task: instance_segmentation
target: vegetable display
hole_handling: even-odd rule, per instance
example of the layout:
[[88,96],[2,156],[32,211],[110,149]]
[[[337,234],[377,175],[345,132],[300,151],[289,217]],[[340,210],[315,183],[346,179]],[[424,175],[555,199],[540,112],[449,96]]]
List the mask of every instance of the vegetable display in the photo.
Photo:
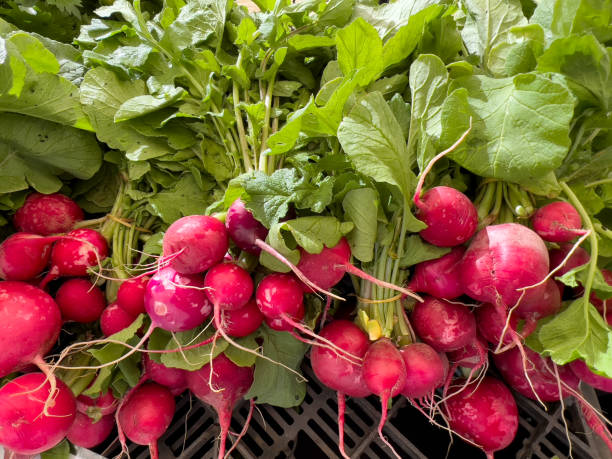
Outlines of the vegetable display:
[[[575,397],[587,423],[612,451],[608,420],[583,398],[579,381],[610,393],[612,386],[612,333],[609,300],[612,296],[612,7],[605,0],[397,0],[379,4],[374,0],[255,0],[256,12],[232,0],[131,0],[26,2],[17,0],[0,4],[0,392],[10,410],[0,412],[0,445],[14,454],[29,455],[47,451],[64,458],[71,445],[94,448],[116,432],[125,453],[128,440],[149,447],[152,458],[158,457],[157,442],[173,420],[176,396],[187,390],[216,410],[221,430],[217,457],[227,457],[245,433],[256,403],[286,408],[299,407],[307,391],[301,365],[311,365],[318,380],[338,393],[338,452],[345,458],[344,431],[346,397],[379,396],[382,405],[378,432],[387,454],[399,457],[382,432],[392,398],[405,396],[429,421],[446,428],[491,456],[509,445],[517,433],[518,413],[511,389],[541,403]],[[231,411],[242,398],[250,401],[250,411],[241,433],[230,432]]]

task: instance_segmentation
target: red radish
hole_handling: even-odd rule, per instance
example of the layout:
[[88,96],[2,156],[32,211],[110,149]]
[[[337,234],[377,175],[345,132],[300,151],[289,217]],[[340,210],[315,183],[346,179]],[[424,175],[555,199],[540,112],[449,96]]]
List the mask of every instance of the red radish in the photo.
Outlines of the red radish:
[[[592,292],[590,296],[590,301],[602,314],[604,310],[608,311],[612,311],[612,301],[608,300],[602,300],[597,296],[595,292]],[[606,269],[602,269],[601,272],[605,281],[608,285],[612,286],[612,271]]]
[[0,279],[18,281],[25,281],[33,279],[43,271],[49,262],[51,250],[51,245],[55,238],[47,238],[33,234],[20,232],[12,235],[5,239],[0,245]]
[[381,418],[378,427],[379,438],[389,447],[396,457],[399,457],[395,450],[387,440],[383,436],[382,429],[386,421],[387,414],[387,410],[389,399],[399,394],[404,388],[406,384],[406,369],[402,355],[392,342],[387,338],[382,338],[370,345],[364,357],[363,364],[363,375],[364,381],[368,389],[373,393],[380,396],[382,408]]
[[466,306],[451,303],[447,301],[431,297],[425,297],[423,303],[417,303],[411,315],[411,323],[418,336],[437,351],[444,352],[456,350],[471,343],[476,338],[476,322],[474,316]]
[[31,363],[44,367],[43,357],[54,345],[58,338],[62,325],[60,309],[50,295],[36,287],[22,282],[12,281],[0,282],[0,350],[0,378],[20,369]]
[[86,415],[94,420],[99,419],[104,416],[112,414],[116,411],[118,404],[117,400],[110,389],[107,389],[106,392],[101,393],[96,399],[82,394],[77,397],[76,404],[77,411]]
[[517,302],[522,292],[518,289],[536,284],[547,276],[549,268],[549,261],[547,249],[541,238],[534,232],[525,226],[514,223],[507,223],[488,226],[478,232],[470,244],[461,263],[461,276],[466,294],[479,301],[510,307]]
[[102,332],[106,337],[108,337],[126,328],[132,324],[136,318],[124,310],[115,302],[106,307],[103,311],[100,317],[100,324]]
[[556,283],[553,279],[548,279],[544,284],[535,288],[527,290],[513,313],[519,318],[525,319],[526,322],[521,332],[522,337],[526,337],[534,331],[537,326],[537,322],[540,318],[555,314],[560,311],[562,306],[561,293]]
[[204,290],[204,278],[200,275],[195,274],[191,275],[181,274],[171,267],[167,267],[158,271],[148,282],[145,294],[145,308],[152,320],[152,327],[156,326],[172,332],[186,331],[192,329],[201,324],[211,314],[212,306],[208,299]]
[[239,367],[223,354],[219,354],[218,356],[199,370],[188,373],[187,379],[189,388],[197,398],[213,407],[218,414],[221,431],[221,437],[218,458],[222,459],[225,455],[225,445],[230,425],[233,408],[240,399],[247,393],[253,382],[254,372],[253,367]]
[[84,216],[83,212],[79,206],[71,199],[64,195],[58,193],[47,195],[36,193],[32,193],[27,198],[23,206],[17,210],[14,219],[15,227],[20,231],[43,235],[48,235],[56,233],[64,233],[70,231],[78,221],[83,220]]
[[546,241],[551,242],[568,242],[580,235],[584,234],[585,231],[581,229],[582,223],[581,218],[578,212],[570,203],[562,201],[557,201],[546,205],[538,209],[532,217],[531,221],[533,228],[540,237]]
[[429,190],[420,198],[420,187],[414,195],[414,202],[418,210],[415,216],[427,224],[427,228],[420,232],[421,237],[426,241],[436,246],[445,247],[451,247],[463,244],[471,238],[477,229],[478,221],[478,216],[476,208],[469,198],[456,189],[444,186],[438,186]]
[[[590,256],[586,250],[577,246],[574,252],[563,266],[554,275],[558,277],[572,270],[589,262]],[[573,247],[573,244],[561,244],[560,248],[551,250],[549,254],[550,258],[550,267],[553,269],[560,265]]]
[[[453,363],[455,367],[464,367],[472,369],[477,369],[486,365],[488,357],[488,347],[484,338],[477,334],[473,342],[462,348],[448,353],[449,360]],[[453,369],[450,374],[454,373]]]
[[280,319],[279,325],[291,326],[291,330],[294,326],[293,322],[301,320],[298,317],[303,309],[303,292],[298,281],[292,275],[279,273],[274,273],[268,275],[261,280],[256,291],[256,304],[264,316],[269,325],[274,324]]
[[239,266],[233,263],[221,263],[210,268],[205,277],[204,285],[206,289],[206,295],[213,304],[218,304],[221,309],[226,310],[234,310],[239,309],[246,305],[253,293],[253,282],[248,272]]
[[[502,341],[502,334],[506,325],[506,317],[500,314],[499,310],[489,303],[486,303],[475,309],[475,314],[478,331],[483,338],[495,347],[500,346],[507,346],[511,345],[514,341],[510,332],[506,331],[503,335]],[[519,320],[516,315],[512,315],[508,328],[516,332]]]
[[412,399],[418,399],[429,395],[433,395],[433,391],[444,383],[448,369],[448,363],[444,361],[439,353],[435,351],[432,347],[424,343],[413,343],[400,349],[401,354],[406,368],[406,382],[404,387],[401,392],[406,397]]
[[169,427],[175,412],[175,404],[174,397],[167,387],[152,382],[147,382],[127,393],[127,398],[117,412],[118,423],[121,429],[130,440],[137,444],[149,446],[151,458],[155,459],[159,458],[157,441]]
[[95,321],[99,319],[106,306],[105,296],[101,289],[92,284],[88,279],[78,278],[72,278],[63,283],[58,290],[56,294],[55,299],[61,311],[64,321],[74,321],[82,323],[86,323]]
[[464,246],[458,246],[453,248],[451,252],[437,259],[419,263],[415,266],[414,273],[409,285],[410,289],[416,292],[421,292],[426,293],[438,298],[449,299],[457,298],[463,294],[463,287],[461,283],[460,266],[460,262],[466,250]]
[[[312,369],[319,380],[328,387],[337,391],[338,403],[339,448],[343,457],[347,457],[344,448],[344,432],[345,394],[354,397],[365,397],[371,394],[364,381],[361,362],[339,357],[337,353],[321,346],[314,346],[311,351],[310,358]],[[369,341],[367,335],[355,324],[346,320],[336,320],[323,327],[319,335],[358,359],[362,359],[369,348]]]
[[82,277],[88,275],[88,268],[98,265],[108,254],[108,246],[106,241],[100,233],[92,229],[83,228],[71,231],[61,238],[53,247],[51,253],[51,261],[52,267],[47,275],[40,284],[41,288],[45,287],[47,283],[61,276]]
[[[516,434],[519,422],[517,405],[509,389],[500,381],[491,377],[486,377],[473,388],[470,386],[465,390],[460,391],[445,401],[450,429],[465,438],[476,444],[486,453],[488,458],[493,458],[493,453],[506,447],[512,442]],[[456,381],[461,388],[465,385],[465,381]]]
[[140,314],[145,312],[144,299],[146,287],[150,278],[147,276],[124,280],[121,284],[117,292],[117,302],[122,309],[134,316],[138,316]]
[[171,368],[167,367],[161,363],[158,363],[153,360],[145,353],[143,357],[144,372],[150,380],[162,385],[168,387],[175,396],[178,395],[187,389],[187,371],[179,368]]
[[167,229],[163,239],[163,253],[164,257],[176,255],[169,264],[180,274],[192,274],[201,273],[218,263],[222,261],[228,249],[229,241],[227,232],[224,225],[217,219],[213,217],[200,215],[193,215],[180,218]]
[[246,305],[239,309],[233,310],[229,310],[227,309],[222,312],[222,325],[224,330],[229,336],[236,337],[243,337],[249,335],[259,328],[264,319],[263,315],[257,306],[256,301],[252,298]]
[[262,241],[266,239],[268,233],[268,229],[255,219],[252,214],[245,206],[243,201],[239,198],[229,208],[226,215],[225,224],[231,239],[239,248],[247,252],[258,256],[262,249],[254,243],[258,240]]
[[[26,455],[34,455],[52,448],[64,438],[74,420],[76,412],[76,405],[74,397],[69,388],[61,381],[57,379],[55,392],[43,373],[27,373],[9,382],[0,389],[0,444],[16,453]],[[51,401],[45,407],[46,401],[52,395]]]
[[612,392],[612,378],[608,378],[597,374],[590,370],[590,369],[583,360],[575,360],[568,365],[578,378],[584,382],[597,389],[607,392]]
[[77,411],[73,424],[67,432],[67,439],[74,445],[84,448],[92,448],[100,444],[108,438],[115,425],[115,418],[111,415],[107,415],[102,417],[97,421],[91,418],[87,415]]
[[271,328],[278,331],[291,331],[295,328],[295,324],[301,322],[305,315],[305,309],[302,303],[298,308],[293,317],[290,317],[291,321],[286,320],[285,317],[281,316],[273,318],[264,316],[264,322]]

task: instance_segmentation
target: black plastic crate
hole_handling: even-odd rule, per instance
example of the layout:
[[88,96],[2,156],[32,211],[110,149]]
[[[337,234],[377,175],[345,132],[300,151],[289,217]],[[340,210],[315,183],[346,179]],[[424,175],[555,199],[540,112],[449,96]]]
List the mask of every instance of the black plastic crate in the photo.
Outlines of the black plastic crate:
[[[260,404],[255,411],[248,431],[231,455],[236,459],[275,458],[317,459],[338,457],[337,402],[336,393],[320,385],[306,364],[303,372],[309,380],[307,393],[303,405],[294,409],[282,409]],[[570,441],[573,459],[612,459],[612,454],[585,425],[578,408],[571,399],[565,403],[564,415],[570,432],[568,441],[560,403],[547,404],[548,412],[536,402],[515,394],[520,414],[519,430],[513,443],[503,451],[495,454],[496,458],[568,458]],[[420,459],[463,457],[485,457],[483,452],[455,437],[451,439],[449,432],[432,425],[403,397],[398,397],[394,402],[383,432],[402,457]],[[187,458],[215,459],[217,455],[219,429],[214,411],[196,399],[185,394],[179,399],[173,424],[159,443],[160,457],[164,459]],[[378,437],[377,428],[380,415],[380,403],[375,396],[364,399],[347,399],[345,422],[345,445],[347,453],[353,458],[376,459],[394,457]],[[234,412],[231,430],[237,433],[241,430],[248,413],[248,403],[243,401]],[[96,449],[103,456],[114,457],[121,451],[116,439],[112,444]],[[147,447],[130,444],[130,454],[133,459],[146,459],[149,455]],[[602,407],[612,407],[610,394],[603,394],[600,399]]]

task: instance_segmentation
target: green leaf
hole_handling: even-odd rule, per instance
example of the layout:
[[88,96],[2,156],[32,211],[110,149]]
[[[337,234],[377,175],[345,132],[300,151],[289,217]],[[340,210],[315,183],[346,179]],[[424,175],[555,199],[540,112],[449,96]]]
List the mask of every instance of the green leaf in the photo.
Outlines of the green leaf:
[[60,69],[59,63],[55,56],[38,40],[33,36],[24,32],[21,32],[10,35],[9,41],[16,46],[21,56],[30,67],[37,73],[46,73],[57,74]]
[[558,167],[567,153],[569,145],[569,126],[573,113],[573,98],[565,87],[537,74],[522,74],[511,78],[495,79],[483,76],[464,77],[454,81],[454,86],[464,88],[467,92],[467,98],[448,98],[444,110],[456,116],[443,117],[442,130],[443,134],[442,147],[451,146],[467,128],[469,116],[473,116],[473,127],[465,142],[448,156],[472,172],[485,177],[492,177],[523,184],[535,182]]
[[338,31],[335,38],[337,47],[338,61],[341,71],[345,77],[349,77],[355,72],[359,71],[359,81],[362,85],[366,85],[377,78],[383,70],[382,54],[383,52],[382,41],[373,27],[361,18],[358,18],[348,26]]
[[[561,276],[555,278],[564,284],[573,287],[577,287],[580,285],[585,285],[588,275],[589,264],[587,263],[571,270]],[[600,269],[596,268],[595,274],[592,285],[592,289],[600,300],[604,300],[612,298],[612,286],[607,283]]]
[[162,94],[154,96],[148,95],[136,96],[124,102],[115,114],[114,119],[116,123],[142,116],[172,105],[185,97],[187,93],[183,88],[171,88]]
[[[257,403],[264,403],[283,408],[288,408],[300,405],[306,395],[306,385],[305,380],[301,380],[293,373],[267,360],[258,358],[255,366],[254,381],[249,391],[244,397],[248,399],[255,398]],[[298,371],[307,348],[305,344],[297,340],[288,332],[278,332],[263,325],[259,333],[263,341],[262,346],[264,355],[297,371]]]
[[363,262],[369,262],[373,260],[374,250],[374,246],[377,236],[378,194],[373,188],[359,188],[347,192],[342,202],[342,206],[346,216],[355,226],[353,230],[348,234],[347,238],[351,248],[351,252],[354,257]]
[[337,218],[329,216],[311,216],[285,221],[280,228],[290,231],[298,245],[310,253],[320,253],[325,247],[333,247],[338,244],[341,238],[353,229],[353,224],[349,222],[340,222]]
[[409,22],[410,18],[416,15],[422,10],[432,5],[440,3],[439,0],[403,0],[380,4],[372,2],[358,2],[354,10],[353,16],[363,18],[377,30],[379,35],[385,40],[398,32],[398,30]]
[[388,105],[380,93],[374,92],[367,95],[357,102],[347,117],[341,122],[338,132],[338,138],[343,148],[359,172],[379,182],[384,182],[397,186],[407,200],[411,197],[417,179],[411,169],[413,158],[408,152],[400,126]]
[[[599,41],[606,42],[612,39],[612,2],[609,0],[547,0],[545,3],[548,14],[548,24],[552,38],[562,38],[574,34],[580,34],[593,33]],[[535,15],[540,7],[540,4],[534,13]],[[549,13],[552,8],[552,17]]]
[[[129,351],[128,347],[115,343],[109,343],[100,348],[89,349],[88,352],[101,364],[106,364],[116,360]],[[107,338],[125,343],[135,344],[131,340],[135,338],[137,342],[139,339],[136,334],[143,324],[145,318],[145,314],[140,314],[132,323],[132,324]]]
[[70,445],[67,439],[64,439],[54,447],[48,450],[41,453],[40,456],[41,459],[70,459]]
[[406,238],[404,251],[401,261],[401,267],[406,268],[422,262],[439,258],[450,252],[451,248],[440,247],[434,246],[423,241],[421,237],[417,235],[411,235]]
[[574,301],[564,310],[537,329],[537,337],[543,349],[543,355],[551,357],[554,362],[561,365],[579,358],[584,360],[587,364],[598,372],[612,379],[612,330],[606,323],[601,315],[594,306],[580,298]]
[[80,179],[90,179],[100,167],[102,160],[100,147],[91,133],[47,121],[15,114],[0,113],[0,183],[0,193],[12,192],[27,189],[30,185],[43,194],[56,192],[63,186],[57,175],[65,173]]
[[333,38],[325,36],[312,35],[306,34],[292,35],[288,40],[289,45],[296,51],[300,51],[323,47],[327,47],[334,46],[336,42]]
[[[250,367],[256,364],[257,357],[255,354],[244,351],[230,344],[225,350],[224,353],[232,362],[241,367]],[[254,350],[258,349],[259,345],[256,340],[257,332],[255,332],[250,335],[240,338],[236,338],[235,341],[242,346]]]
[[[285,240],[282,230],[283,223],[275,223],[270,228],[265,242],[272,247],[289,261],[295,265],[299,262],[300,254],[293,243],[291,248]],[[269,269],[276,272],[289,272],[290,268],[285,264],[270,254],[265,251],[262,251],[259,258],[259,263]]]
[[221,338],[217,339],[215,343],[211,343],[191,349],[179,352],[179,343],[181,347],[202,342],[211,337],[215,334],[215,330],[207,325],[203,325],[188,331],[175,333],[173,338],[169,340],[165,348],[167,350],[176,350],[176,352],[162,354],[161,361],[166,367],[184,369],[190,371],[198,370],[208,363],[213,358],[225,351],[228,345],[226,341]]

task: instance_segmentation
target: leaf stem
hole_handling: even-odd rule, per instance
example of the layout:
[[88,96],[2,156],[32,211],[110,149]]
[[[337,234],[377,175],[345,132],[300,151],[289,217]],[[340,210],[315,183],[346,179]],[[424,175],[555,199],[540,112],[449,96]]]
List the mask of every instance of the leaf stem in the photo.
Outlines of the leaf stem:
[[265,116],[263,126],[258,170],[267,173],[267,159],[264,153],[267,148],[267,143],[270,127],[270,121],[272,105],[272,94],[274,86],[274,78],[272,78],[268,84],[268,88],[266,92],[264,100],[265,110]]
[[234,110],[238,132],[239,136],[245,171],[249,172],[253,170],[253,165],[250,159],[250,152],[246,138],[245,130],[241,112],[238,106],[239,102],[239,92],[237,82],[233,82],[233,100]]

